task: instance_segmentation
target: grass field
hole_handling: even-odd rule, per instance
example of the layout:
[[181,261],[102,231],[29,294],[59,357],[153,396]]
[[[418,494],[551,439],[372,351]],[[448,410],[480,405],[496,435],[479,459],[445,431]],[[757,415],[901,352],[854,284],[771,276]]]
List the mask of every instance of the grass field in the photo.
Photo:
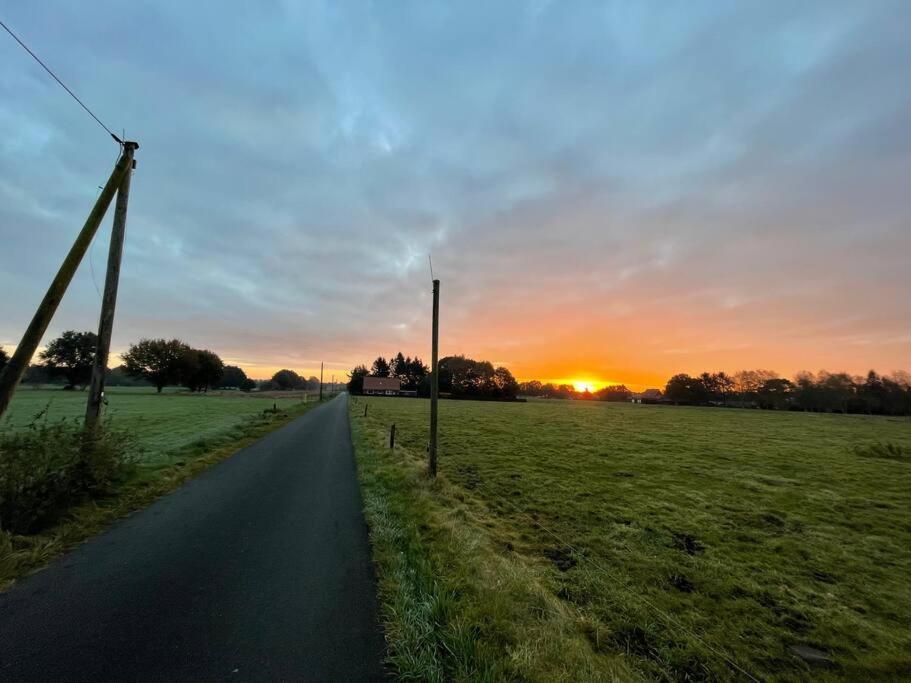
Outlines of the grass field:
[[[193,394],[168,391],[158,396],[153,389],[115,387],[106,392],[108,403],[104,415],[115,429],[126,430],[134,437],[140,450],[138,465],[110,491],[70,509],[53,525],[34,534],[19,535],[0,530],[0,591],[20,577],[43,566],[82,541],[105,528],[116,519],[143,507],[205,469],[317,405],[312,395],[305,403],[302,395],[243,394],[239,392]],[[0,430],[24,430],[37,418],[52,423],[62,420],[81,422],[85,407],[86,393],[59,390],[22,388],[16,394],[9,410],[0,423]]]
[[[362,398],[350,412],[394,663],[401,675],[428,679],[505,678],[539,680],[658,679],[672,680],[833,678],[907,680],[911,673],[911,419],[556,401],[515,404],[441,401],[440,479],[431,485],[423,475],[429,406],[425,400],[372,398],[365,418]],[[386,442],[390,423],[397,424],[397,449],[390,453]]]
[[[150,469],[167,465],[187,447],[214,441],[232,432],[274,405],[283,411],[301,403],[301,395],[290,398],[233,392],[202,394],[180,393],[171,391],[158,395],[153,388],[112,387],[105,394],[108,401],[104,415],[119,426],[128,428],[136,436],[143,451],[143,464]],[[9,410],[0,423],[0,428],[23,429],[40,413],[46,410],[46,418],[51,422],[64,419],[83,419],[87,396],[86,392],[22,388],[16,394]]]

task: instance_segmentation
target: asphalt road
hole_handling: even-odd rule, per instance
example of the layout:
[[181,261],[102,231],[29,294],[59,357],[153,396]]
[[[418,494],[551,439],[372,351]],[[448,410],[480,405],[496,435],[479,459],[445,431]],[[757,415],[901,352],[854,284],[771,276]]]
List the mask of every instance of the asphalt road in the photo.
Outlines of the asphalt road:
[[0,680],[277,680],[381,680],[383,645],[370,554],[350,438],[345,396],[317,408],[209,470],[146,509],[132,515],[0,596]]

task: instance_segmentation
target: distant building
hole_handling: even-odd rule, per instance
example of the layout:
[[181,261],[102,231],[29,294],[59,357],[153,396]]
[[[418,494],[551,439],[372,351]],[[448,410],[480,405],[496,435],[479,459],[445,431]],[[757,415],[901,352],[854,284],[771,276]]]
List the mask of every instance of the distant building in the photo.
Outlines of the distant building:
[[630,394],[630,403],[651,404],[658,403],[663,401],[663,395],[660,389],[653,388],[652,389],[648,389],[642,392]]
[[401,395],[401,383],[398,378],[390,377],[382,377],[368,376],[363,378],[363,394],[368,395],[377,395],[396,396]]

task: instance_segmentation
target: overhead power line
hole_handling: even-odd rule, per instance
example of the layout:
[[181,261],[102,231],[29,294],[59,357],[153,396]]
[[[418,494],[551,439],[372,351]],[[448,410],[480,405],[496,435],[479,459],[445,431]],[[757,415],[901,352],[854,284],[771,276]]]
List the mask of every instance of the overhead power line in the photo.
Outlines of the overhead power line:
[[59,77],[2,21],[0,19],[0,26],[16,40],[19,44],[81,107],[119,144],[123,144],[122,139],[114,134],[82,101],[67,85],[63,83]]

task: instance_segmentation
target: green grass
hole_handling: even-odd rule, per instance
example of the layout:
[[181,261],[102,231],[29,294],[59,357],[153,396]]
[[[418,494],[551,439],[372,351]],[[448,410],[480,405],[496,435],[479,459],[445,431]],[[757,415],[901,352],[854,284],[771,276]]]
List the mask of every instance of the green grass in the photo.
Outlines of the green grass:
[[[153,388],[114,387],[105,392],[108,403],[104,412],[116,425],[130,429],[135,435],[144,451],[143,465],[150,468],[167,465],[186,448],[194,444],[215,441],[276,405],[281,411],[296,407],[300,402],[300,398],[272,398],[237,392],[218,394],[197,394],[168,392],[158,395]],[[86,392],[48,389],[34,390],[22,387],[15,395],[10,408],[0,424],[0,428],[22,429],[38,414],[47,408],[47,420],[81,419],[84,414],[87,396]]]
[[[863,678],[894,680],[911,678],[911,419],[551,401],[520,404],[441,401],[440,479],[431,486],[423,476],[429,405],[421,399],[372,399],[365,419],[362,400],[352,407],[352,424],[378,571],[393,665],[403,677],[437,679],[623,680],[635,677],[672,680],[745,678],[737,667],[760,679]],[[794,655],[796,645],[817,649],[832,661],[812,664]],[[391,454],[385,443],[390,423],[396,423],[398,448]]]
[[[319,404],[311,397],[306,404],[300,399],[235,393],[194,395],[169,392],[157,395],[153,389],[113,388],[107,392],[108,404],[105,414],[115,428],[131,431],[141,451],[139,463],[130,476],[119,482],[104,497],[86,501],[72,509],[54,525],[36,534],[22,535],[0,532],[0,590],[5,589],[17,579],[39,568],[107,526],[116,519],[143,507],[205,469]],[[13,430],[27,429],[30,422],[45,409],[47,421],[82,420],[87,394],[56,389],[31,390],[26,388],[18,391],[8,412],[0,423],[0,429]]]

